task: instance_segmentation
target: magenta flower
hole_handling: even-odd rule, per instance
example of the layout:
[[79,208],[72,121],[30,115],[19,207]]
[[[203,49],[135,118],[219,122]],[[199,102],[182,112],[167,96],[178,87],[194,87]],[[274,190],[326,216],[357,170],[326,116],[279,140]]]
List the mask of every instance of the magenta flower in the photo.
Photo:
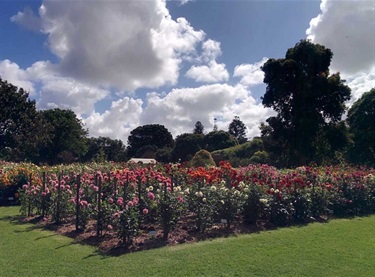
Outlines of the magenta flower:
[[147,195],[150,200],[154,200],[155,198],[155,197],[154,193],[150,192],[149,191]]

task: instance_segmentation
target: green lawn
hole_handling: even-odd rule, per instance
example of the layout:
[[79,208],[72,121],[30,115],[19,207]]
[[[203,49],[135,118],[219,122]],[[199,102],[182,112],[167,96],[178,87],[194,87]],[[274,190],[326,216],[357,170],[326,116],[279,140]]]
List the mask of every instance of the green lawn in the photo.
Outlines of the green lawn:
[[93,247],[77,244],[72,239],[36,228],[31,224],[21,224],[13,218],[18,214],[18,207],[0,207],[0,276],[142,276],[320,276],[375,276],[375,216],[360,218],[333,220],[326,224],[316,223],[301,227],[294,227],[235,237],[218,239],[192,244],[186,244],[113,257],[102,255]]

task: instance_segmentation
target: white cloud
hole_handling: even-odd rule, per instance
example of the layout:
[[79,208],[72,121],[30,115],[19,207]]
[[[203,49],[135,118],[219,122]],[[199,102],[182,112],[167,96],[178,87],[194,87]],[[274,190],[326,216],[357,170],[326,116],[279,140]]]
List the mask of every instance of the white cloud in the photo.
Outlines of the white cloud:
[[[90,114],[94,109],[94,104],[98,101],[108,96],[109,92],[105,90],[77,81],[71,78],[64,78],[57,74],[56,70],[54,65],[48,62],[37,62],[25,70],[21,69],[16,63],[13,63],[8,60],[0,61],[0,77],[16,86],[21,87],[27,91],[30,91],[30,96],[35,99],[37,99],[37,108],[42,109],[54,108],[71,109],[80,117],[84,114]],[[37,83],[38,87],[38,90],[35,89]]]
[[330,69],[333,72],[339,71],[343,79],[347,80],[347,85],[352,89],[352,99],[347,103],[349,106],[355,101],[360,98],[362,94],[375,86],[375,10],[374,1],[358,0],[360,1],[346,1],[322,0],[320,7],[322,13],[310,21],[310,27],[305,32],[313,42],[321,44],[331,49],[333,53],[333,57]]
[[350,106],[363,95],[363,93],[370,91],[373,88],[375,88],[375,65],[369,73],[359,73],[353,76],[343,76],[345,80],[346,79],[347,83],[346,83],[351,89],[352,93],[352,97],[349,103],[347,104]]
[[[213,118],[218,118],[218,128],[226,131],[234,116],[239,116],[249,129],[248,136],[259,135],[259,124],[272,112],[255,101],[247,87],[241,84],[234,86],[218,83],[230,79],[224,64],[216,61],[221,54],[220,43],[209,39],[204,41],[205,35],[203,31],[196,31],[184,17],[173,21],[168,11],[164,0],[136,1],[94,1],[87,5],[87,1],[65,1],[44,0],[39,12],[43,32],[48,35],[48,47],[60,59],[56,64],[46,61],[39,61],[24,70],[8,60],[1,62],[0,69],[19,83],[31,86],[38,94],[37,108],[52,108],[56,107],[72,109],[82,119],[92,136],[107,136],[126,141],[130,131],[141,125],[156,123],[165,125],[175,136],[185,132],[191,132],[196,121],[201,121],[209,132],[213,127]],[[122,95],[120,99],[113,101],[111,107],[103,112],[95,112],[95,105],[101,100],[109,98],[114,87],[125,93],[140,88],[160,86],[177,82],[182,61],[191,61],[195,63],[185,75],[199,82],[212,82],[216,83],[193,88],[173,89],[162,94],[149,93],[146,100]],[[21,24],[27,20],[16,14],[14,22]],[[201,44],[201,50],[197,53],[196,47]]]
[[242,64],[235,67],[233,76],[235,77],[239,77],[241,78],[240,83],[246,86],[252,86],[260,84],[264,83],[263,82],[264,77],[264,73],[261,69],[262,65],[269,59],[265,57],[262,60],[253,64]]
[[110,109],[106,111],[102,114],[94,112],[88,117],[84,119],[85,127],[89,128],[90,135],[95,137],[102,136],[106,136],[110,137],[114,139],[120,139],[125,143],[127,142],[127,138],[131,131],[137,127],[140,126],[140,122],[139,122],[142,111],[142,100],[138,99],[134,99],[127,97],[123,98],[113,102]]
[[148,94],[144,104],[142,100],[125,97],[117,101],[113,102],[111,108],[103,113],[93,113],[87,118],[84,121],[92,136],[108,136],[114,138],[121,139],[126,143],[128,136],[132,130],[139,126],[150,124],[162,124],[171,132],[174,137],[185,132],[192,132],[196,121],[201,121],[207,132],[213,130],[213,118],[218,118],[217,124],[219,129],[227,130],[230,123],[235,116],[239,116],[248,128],[248,136],[253,137],[260,134],[259,127],[260,123],[273,113],[270,109],[265,108],[252,97],[250,92],[243,85],[231,86],[224,84],[214,84],[193,88],[174,89],[171,91],[161,95],[154,92]]
[[184,5],[188,3],[194,1],[192,0],[178,0],[180,1],[180,5]]
[[200,56],[196,59],[198,63],[204,63],[201,65],[192,65],[190,69],[185,73],[185,77],[193,79],[197,82],[214,83],[227,81],[229,78],[229,74],[224,63],[218,64],[216,60],[222,53],[220,47],[220,43],[213,40],[209,39],[202,43],[202,52]]
[[35,32],[39,32],[41,29],[41,22],[40,18],[36,16],[30,7],[25,7],[23,12],[18,12],[16,15],[12,16],[10,20],[15,23],[16,23],[24,28]]
[[202,51],[203,49],[202,55],[202,59],[205,61],[210,61],[215,60],[222,54],[220,46],[220,42],[212,40],[213,39],[209,39],[202,43]]
[[212,61],[208,63],[208,66],[204,65],[200,66],[193,66],[186,72],[185,76],[189,78],[193,79],[198,82],[204,82],[211,83],[227,81],[229,77],[229,75],[225,67],[225,64],[219,64],[218,65],[216,61]]
[[19,88],[23,88],[25,91],[30,92],[30,96],[33,96],[35,92],[35,89],[33,84],[25,71],[20,68],[16,63],[10,62],[12,61],[5,59],[7,60],[0,61],[0,77],[4,80],[2,81],[6,81]]
[[61,0],[44,0],[39,10],[40,18],[36,18],[29,8],[12,17],[12,21],[23,26],[35,21],[28,27],[41,25],[42,32],[48,35],[48,47],[59,59],[56,69],[63,76],[70,77],[85,83],[98,86],[114,88],[125,91],[132,91],[141,87],[157,87],[167,84],[176,84],[179,74],[179,68],[183,59],[194,53],[196,44],[203,40],[205,35],[203,31],[195,31],[183,17],[173,21],[163,0],[135,1],[96,1],[88,3],[82,0],[65,2]]
[[186,132],[191,132],[196,121],[201,121],[207,132],[213,129],[213,118],[218,118],[217,124],[220,130],[227,130],[230,122],[233,120],[234,116],[240,116],[241,120],[249,127],[249,137],[259,135],[259,123],[264,120],[271,112],[270,110],[265,108],[252,97],[250,92],[243,85],[232,86],[225,84],[214,84],[210,85],[206,85],[196,88],[173,89],[170,93],[162,97],[154,93],[150,94],[147,101],[147,105],[144,109],[141,122],[144,123],[162,123],[169,129],[174,136]]
[[375,64],[375,14],[374,1],[363,0],[355,1],[345,1],[323,0],[321,4],[321,14],[311,20],[309,29],[305,32],[313,42],[321,44],[331,49],[334,53],[331,69],[334,71],[339,71],[348,75],[363,72],[369,72]]

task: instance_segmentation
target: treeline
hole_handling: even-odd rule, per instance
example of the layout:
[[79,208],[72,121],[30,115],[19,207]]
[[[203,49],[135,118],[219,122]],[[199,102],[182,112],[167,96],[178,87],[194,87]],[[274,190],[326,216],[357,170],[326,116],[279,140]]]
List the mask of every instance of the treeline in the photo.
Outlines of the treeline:
[[330,74],[329,67],[333,54],[331,50],[303,39],[293,48],[289,48],[284,59],[269,59],[262,68],[265,74],[264,82],[267,86],[262,104],[275,110],[277,115],[269,118],[260,126],[261,136],[248,142],[246,136],[246,125],[236,116],[228,127],[228,131],[218,130],[216,123],[212,131],[206,132],[201,122],[197,121],[191,133],[180,134],[174,139],[171,134],[163,125],[155,124],[140,126],[131,131],[126,147],[121,140],[114,140],[107,137],[91,138],[81,122],[71,110],[52,109],[40,111],[36,110],[35,101],[30,100],[26,91],[0,79],[0,159],[11,161],[28,161],[38,164],[50,164],[98,161],[126,161],[132,157],[145,158],[154,158],[160,162],[189,162],[198,151],[204,149],[211,153],[215,161],[228,160],[235,166],[246,165],[250,163],[266,163],[280,167],[291,167],[310,164],[325,165],[345,162],[363,165],[375,166],[375,88],[372,89],[355,102],[346,114],[346,120],[341,120],[346,112],[345,102],[351,99],[351,90],[340,77],[340,73]]

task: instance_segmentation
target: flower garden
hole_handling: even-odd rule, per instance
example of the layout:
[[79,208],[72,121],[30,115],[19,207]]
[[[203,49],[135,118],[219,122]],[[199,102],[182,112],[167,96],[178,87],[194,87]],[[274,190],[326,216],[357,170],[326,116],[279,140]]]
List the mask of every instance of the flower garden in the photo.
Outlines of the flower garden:
[[[37,218],[46,224],[63,225],[70,224],[76,233],[88,233],[93,237],[115,237],[122,248],[130,248],[139,237],[147,237],[147,240],[167,240],[178,230],[196,234],[203,238],[208,237],[219,230],[229,232],[239,226],[260,226],[265,228],[305,223],[335,217],[347,217],[375,214],[375,172],[374,168],[334,167],[301,167],[291,170],[281,170],[265,165],[250,165],[246,167],[234,168],[227,162],[221,162],[218,167],[194,168],[179,164],[159,164],[144,166],[133,164],[80,164],[56,167],[40,167],[30,164],[0,163],[0,192],[7,191],[15,201],[21,205],[21,213],[27,217]],[[176,243],[187,241],[182,238]]]

